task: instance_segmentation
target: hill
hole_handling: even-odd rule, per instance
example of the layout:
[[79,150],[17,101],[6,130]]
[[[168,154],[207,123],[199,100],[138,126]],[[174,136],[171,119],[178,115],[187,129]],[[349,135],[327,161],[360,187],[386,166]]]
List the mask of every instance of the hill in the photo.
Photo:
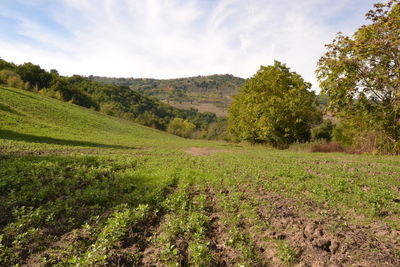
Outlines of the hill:
[[94,76],[88,76],[91,80],[103,83],[128,86],[133,90],[144,93],[146,95],[155,97],[178,108],[193,108],[197,109],[201,112],[212,112],[220,116],[226,116],[227,109],[232,100],[232,96],[236,95],[240,86],[244,83],[244,79],[227,74],[223,75],[198,76],[194,77],[162,80],[158,79],[130,78],[113,78]]
[[192,136],[203,137],[212,135],[215,136],[215,131],[208,134],[208,128],[215,129],[209,126],[216,125],[222,119],[217,119],[216,115],[209,112],[201,113],[194,109],[179,109],[162,102],[151,96],[147,96],[140,92],[129,89],[129,87],[121,85],[103,84],[78,75],[74,75],[70,77],[59,75],[57,71],[53,69],[49,72],[36,65],[29,63],[18,65],[0,59],[0,84],[6,85],[31,91],[57,99],[102,112],[103,113],[132,121],[161,130],[167,130],[172,133],[187,137]]
[[[125,120],[110,116],[82,107],[23,90],[0,87],[0,109],[2,120],[0,132],[0,136],[3,140],[2,145],[2,149],[7,151],[17,149],[21,154],[22,147],[28,146],[26,151],[37,150],[50,151],[56,147],[64,145],[72,149],[79,147],[102,148],[120,148],[133,149],[143,147],[150,144],[155,144],[155,141],[162,139],[165,144],[169,140],[176,140],[176,137],[151,128],[145,127]],[[7,145],[10,143],[14,145]]]
[[338,153],[329,154],[273,150],[266,147],[218,142],[189,140],[75,105],[23,90],[0,87],[0,266],[24,265],[29,266],[158,266],[162,265],[201,266],[283,266],[287,265],[356,266],[400,266],[400,193],[399,188],[400,158],[391,156],[353,155]]

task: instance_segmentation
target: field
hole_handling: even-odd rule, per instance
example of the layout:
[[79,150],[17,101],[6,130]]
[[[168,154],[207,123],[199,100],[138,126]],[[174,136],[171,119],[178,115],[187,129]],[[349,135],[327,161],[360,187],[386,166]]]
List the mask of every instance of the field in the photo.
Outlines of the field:
[[265,147],[184,139],[73,105],[17,89],[0,88],[0,266],[63,266],[68,265],[91,266],[130,266],[134,265],[157,266],[347,266],[400,266],[400,158],[387,156],[314,153],[273,150]]

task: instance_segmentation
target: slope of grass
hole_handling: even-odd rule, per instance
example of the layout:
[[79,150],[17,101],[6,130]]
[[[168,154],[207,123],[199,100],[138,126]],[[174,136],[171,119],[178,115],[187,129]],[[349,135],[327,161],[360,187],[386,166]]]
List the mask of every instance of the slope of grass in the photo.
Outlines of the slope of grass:
[[[5,88],[1,88],[0,101],[0,112],[2,118],[1,131],[2,138],[17,141],[29,140],[33,143],[48,144],[48,145],[56,143],[58,139],[66,141],[60,145],[86,146],[78,141],[93,142],[91,146],[88,142],[87,146],[100,147],[103,145],[125,147],[143,146],[148,145],[162,138],[167,142],[176,141],[178,138],[150,128],[131,123],[77,106],[62,102],[33,93],[15,89]],[[56,139],[56,140],[50,140],[40,139],[41,136]]]
[[7,88],[0,88],[0,247],[0,265],[25,264],[29,266],[61,266],[70,265],[93,266],[171,265],[216,266],[278,266],[302,264],[309,265],[400,266],[400,157],[311,153],[272,150],[261,147],[184,139],[29,92]]

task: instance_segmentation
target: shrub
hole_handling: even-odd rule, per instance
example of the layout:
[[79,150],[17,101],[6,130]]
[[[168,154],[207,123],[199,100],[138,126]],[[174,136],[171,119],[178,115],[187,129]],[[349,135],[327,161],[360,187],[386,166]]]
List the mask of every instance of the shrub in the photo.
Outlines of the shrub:
[[191,136],[191,135],[194,131],[196,127],[194,124],[188,121],[181,118],[175,118],[169,122],[167,129],[167,132],[180,136],[187,138]]
[[396,155],[400,154],[400,142],[387,133],[382,129],[373,129],[380,127],[370,125],[371,123],[364,119],[358,119],[342,119],[340,123],[333,129],[333,141],[338,142],[347,147],[347,151],[351,153],[361,154],[362,153],[370,153],[391,154]]
[[311,152],[322,152],[326,153],[337,152],[344,152],[345,150],[341,144],[333,142],[329,142],[331,143],[316,144],[312,145],[311,150]]
[[4,84],[10,87],[22,89],[28,89],[29,87],[29,83],[25,83],[22,81],[20,76],[16,73],[10,70],[1,70],[0,73],[0,84]]
[[325,140],[328,142],[330,142],[332,140],[332,136],[333,130],[335,127],[335,125],[329,120],[324,120],[322,124],[312,129],[312,139],[313,141],[320,140]]

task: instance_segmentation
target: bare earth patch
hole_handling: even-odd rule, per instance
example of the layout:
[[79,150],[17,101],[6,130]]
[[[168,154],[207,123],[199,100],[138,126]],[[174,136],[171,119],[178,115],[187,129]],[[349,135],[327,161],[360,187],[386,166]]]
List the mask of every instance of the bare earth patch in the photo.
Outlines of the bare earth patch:
[[206,156],[219,152],[225,152],[227,153],[232,152],[232,151],[224,149],[218,149],[206,147],[192,147],[186,150],[185,151],[185,152],[194,156]]

